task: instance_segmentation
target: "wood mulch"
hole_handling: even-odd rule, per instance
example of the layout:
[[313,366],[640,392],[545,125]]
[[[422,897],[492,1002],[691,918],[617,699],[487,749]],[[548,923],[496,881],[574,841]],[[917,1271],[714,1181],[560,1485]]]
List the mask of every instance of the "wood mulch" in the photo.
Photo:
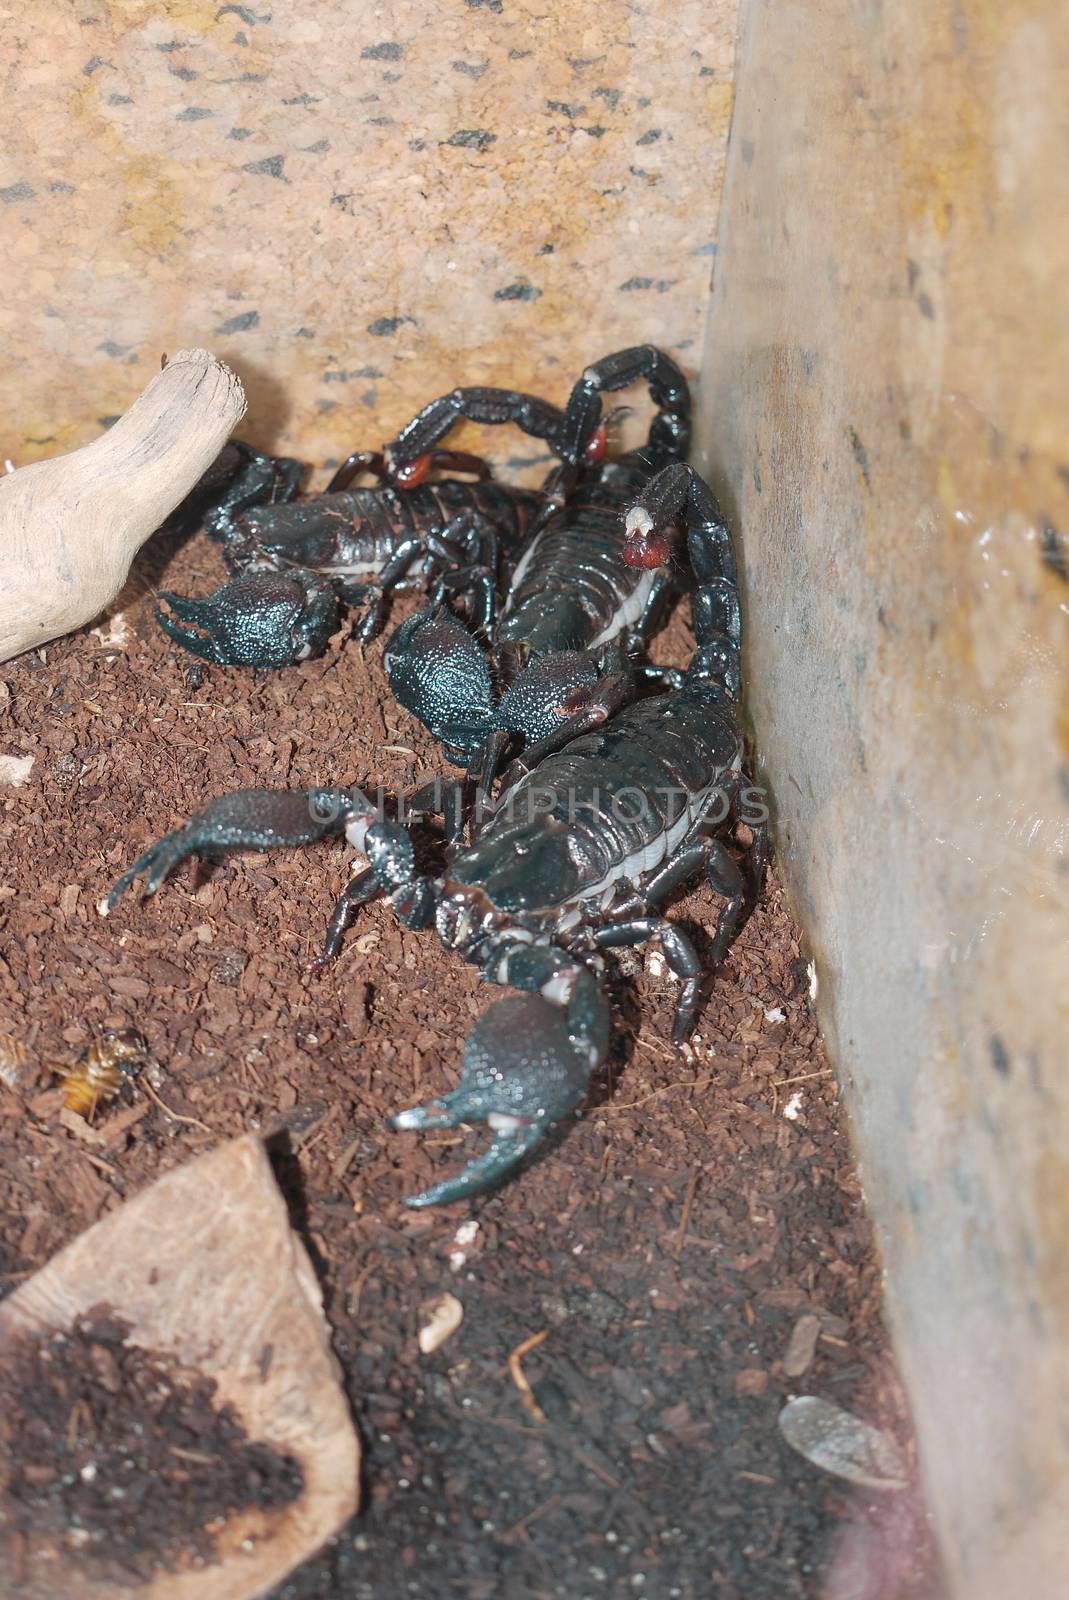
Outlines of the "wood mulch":
[[[316,980],[303,973],[350,866],[343,845],[183,866],[153,900],[129,894],[106,921],[96,908],[125,864],[217,793],[238,787],[365,783],[403,786],[442,767],[432,743],[386,693],[379,642],[363,653],[340,637],[325,658],[269,675],[197,666],[157,630],[148,594],[127,602],[125,624],[81,633],[0,668],[0,754],[34,757],[25,786],[0,785],[0,1025],[28,1054],[0,1086],[0,1293],[9,1292],[80,1231],[172,1167],[245,1129],[268,1133],[293,1218],[312,1254],[365,1450],[364,1506],[350,1526],[278,1591],[279,1600],[616,1596],[892,1600],[935,1593],[919,1493],[865,1494],[819,1474],[780,1440],[776,1414],[788,1394],[819,1393],[886,1427],[912,1453],[910,1427],[880,1314],[881,1276],[837,1093],[810,1005],[807,959],[775,878],[715,984],[692,1045],[679,1054],[667,1044],[676,984],[657,953],[620,955],[612,976],[618,1038],[607,1079],[584,1114],[518,1181],[470,1205],[413,1214],[400,1199],[457,1167],[476,1138],[457,1131],[420,1138],[389,1131],[387,1115],[454,1083],[463,1037],[494,995],[431,934],[406,931],[383,905],[365,911],[333,970]],[[50,1070],[73,1062],[104,1028],[138,1027],[156,1063],[88,1124],[65,1110]],[[141,575],[183,593],[205,593],[223,576],[213,549],[201,538],[156,542]],[[428,1303],[447,1291],[463,1304],[462,1325],[429,1355],[416,1343]],[[680,900],[673,914],[699,930],[710,927],[714,897],[702,887]],[[686,660],[691,636],[679,615],[656,643],[659,660]]]

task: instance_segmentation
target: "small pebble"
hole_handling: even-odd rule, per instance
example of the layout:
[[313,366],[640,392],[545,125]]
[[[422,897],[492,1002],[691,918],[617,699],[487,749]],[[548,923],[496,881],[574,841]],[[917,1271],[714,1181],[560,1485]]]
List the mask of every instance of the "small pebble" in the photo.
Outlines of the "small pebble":
[[462,1303],[452,1294],[445,1293],[421,1306],[421,1314],[427,1319],[418,1334],[418,1342],[421,1353],[430,1354],[449,1338],[461,1324],[464,1315]]
[[28,782],[35,760],[34,756],[21,757],[10,755],[0,755],[0,782],[15,787],[22,787]]

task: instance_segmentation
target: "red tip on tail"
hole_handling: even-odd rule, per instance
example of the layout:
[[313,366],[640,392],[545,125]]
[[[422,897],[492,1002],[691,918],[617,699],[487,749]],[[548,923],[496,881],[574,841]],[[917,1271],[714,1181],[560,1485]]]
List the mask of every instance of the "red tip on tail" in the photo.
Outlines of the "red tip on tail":
[[588,464],[597,465],[605,459],[608,449],[608,421],[606,419],[599,422],[584,451],[584,459]]
[[623,549],[623,560],[628,566],[645,569],[652,569],[668,565],[671,557],[671,547],[668,539],[663,533],[657,532],[646,533],[634,532],[628,536]]
[[431,452],[416,457],[411,461],[396,468],[393,477],[396,484],[402,487],[409,488],[419,486],[427,478],[433,463],[433,456]]

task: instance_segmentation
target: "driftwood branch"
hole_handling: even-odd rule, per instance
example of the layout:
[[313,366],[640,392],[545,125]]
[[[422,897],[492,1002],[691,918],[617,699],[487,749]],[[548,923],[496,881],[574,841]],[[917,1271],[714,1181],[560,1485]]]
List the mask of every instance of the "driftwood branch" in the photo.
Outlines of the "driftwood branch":
[[67,455],[28,466],[0,480],[0,662],[93,620],[123,587],[133,556],[193,487],[215,459],[246,407],[243,386],[233,373],[206,350],[180,351],[109,431],[90,444]]

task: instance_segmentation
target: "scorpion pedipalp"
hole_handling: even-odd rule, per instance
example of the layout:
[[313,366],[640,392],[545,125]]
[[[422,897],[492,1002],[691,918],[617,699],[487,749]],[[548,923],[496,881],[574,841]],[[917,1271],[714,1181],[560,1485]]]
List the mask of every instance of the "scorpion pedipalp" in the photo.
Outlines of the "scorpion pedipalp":
[[[458,1200],[487,1189],[508,1176],[554,1126],[576,1110],[587,1092],[592,1072],[604,1057],[608,1035],[608,1008],[594,977],[581,968],[567,1006],[552,1002],[539,992],[506,997],[492,1006],[477,1022],[466,1043],[460,1082],[454,1090],[432,1102],[397,1114],[391,1121],[398,1130],[420,1130],[484,1122],[494,1133],[493,1143],[455,1176],[405,1200],[416,1208]],[[583,991],[576,1004],[575,993],[580,985]],[[510,968],[509,981],[519,981]]]
[[106,903],[108,912],[138,876],[146,876],[146,894],[154,894],[174,868],[190,855],[214,857],[238,850],[289,847],[310,843],[345,832],[354,834],[358,846],[376,814],[371,802],[358,791],[337,789],[277,790],[252,789],[232,792],[215,798],[183,827],[163,837],[127,869],[112,888]]
[[492,720],[493,690],[486,655],[470,632],[447,608],[437,607],[415,613],[399,626],[388,642],[383,659],[392,692],[403,706],[421,719],[439,741],[462,752],[466,760],[479,747]]
[[227,582],[204,600],[195,600],[164,591],[159,594],[173,615],[157,607],[155,618],[170,637],[194,654],[217,665],[283,666],[321,652],[339,624],[338,602],[331,584],[304,568],[287,571],[265,570],[247,572]]

